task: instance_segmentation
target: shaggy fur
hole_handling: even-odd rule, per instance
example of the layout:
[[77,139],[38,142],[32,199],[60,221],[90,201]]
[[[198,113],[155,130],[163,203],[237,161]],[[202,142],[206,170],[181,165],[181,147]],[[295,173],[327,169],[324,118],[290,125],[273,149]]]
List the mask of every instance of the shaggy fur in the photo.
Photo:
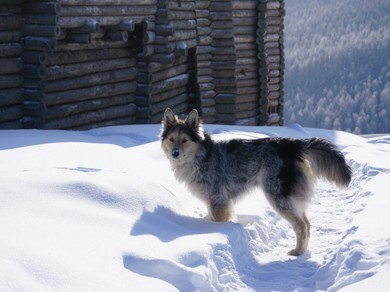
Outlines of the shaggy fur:
[[351,179],[351,169],[346,163],[344,156],[338,151],[336,146],[324,139],[319,138],[305,139],[269,138],[253,140],[234,139],[229,141],[213,141],[208,134],[204,132],[197,111],[193,110],[185,119],[180,119],[168,108],[165,112],[162,122],[161,135],[162,149],[171,163],[173,171],[177,179],[185,183],[193,194],[205,202],[208,208],[210,218],[215,221],[228,221],[233,215],[233,202],[249,190],[258,187],[262,188],[271,206],[292,225],[296,235],[296,247],[288,253],[297,256],[305,252],[307,248],[310,235],[310,224],[306,216],[305,210],[312,196],[316,177],[322,177],[342,187],[347,187]]

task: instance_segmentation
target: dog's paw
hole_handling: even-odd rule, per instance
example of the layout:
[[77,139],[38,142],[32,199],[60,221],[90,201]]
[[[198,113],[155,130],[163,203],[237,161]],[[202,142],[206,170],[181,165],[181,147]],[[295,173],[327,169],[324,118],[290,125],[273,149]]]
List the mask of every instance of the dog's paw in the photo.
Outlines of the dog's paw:
[[288,255],[293,256],[299,256],[303,254],[305,252],[302,250],[293,249],[289,251],[288,254]]

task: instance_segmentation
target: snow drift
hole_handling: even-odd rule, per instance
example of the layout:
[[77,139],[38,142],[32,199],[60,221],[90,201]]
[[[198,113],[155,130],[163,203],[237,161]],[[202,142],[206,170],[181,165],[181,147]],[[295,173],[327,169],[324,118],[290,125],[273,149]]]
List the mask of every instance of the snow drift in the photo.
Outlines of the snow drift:
[[390,233],[388,229],[390,202],[387,192],[390,188],[390,135],[363,137],[341,132],[303,128],[298,125],[278,128],[260,127],[206,126],[216,139],[228,139],[234,137],[256,138],[278,136],[301,138],[316,136],[324,137],[339,145],[353,169],[353,180],[349,188],[341,191],[324,182],[318,183],[315,199],[308,213],[312,226],[312,236],[308,252],[297,258],[288,256],[287,252],[295,243],[294,235],[288,223],[275,214],[259,191],[249,195],[236,206],[236,221],[226,223],[213,223],[204,218],[206,207],[175,180],[163,155],[157,137],[160,128],[156,125],[144,126],[139,125],[102,128],[83,132],[24,130],[0,131],[0,234],[0,291],[311,291],[366,290],[385,291],[390,273]]

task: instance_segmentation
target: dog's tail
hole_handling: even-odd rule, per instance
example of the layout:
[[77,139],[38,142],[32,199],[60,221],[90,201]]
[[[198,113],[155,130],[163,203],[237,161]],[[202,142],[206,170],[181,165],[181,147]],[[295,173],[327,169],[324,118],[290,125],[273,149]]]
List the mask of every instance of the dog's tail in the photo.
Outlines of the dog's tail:
[[337,146],[324,139],[318,138],[313,138],[311,139],[303,140],[303,142],[305,157],[311,162],[312,170],[316,176],[324,178],[340,187],[345,187],[349,185],[351,178],[352,173],[351,169],[347,164],[343,155],[337,148]]

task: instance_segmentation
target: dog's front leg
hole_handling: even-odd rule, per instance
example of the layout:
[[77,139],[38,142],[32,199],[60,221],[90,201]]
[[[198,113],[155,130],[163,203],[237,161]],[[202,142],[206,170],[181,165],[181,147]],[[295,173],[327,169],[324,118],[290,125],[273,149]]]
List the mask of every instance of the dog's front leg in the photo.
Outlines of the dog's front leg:
[[233,204],[231,200],[231,199],[226,196],[221,195],[217,196],[215,195],[210,198],[209,210],[210,216],[212,221],[221,222],[225,222],[232,218],[233,212]]

